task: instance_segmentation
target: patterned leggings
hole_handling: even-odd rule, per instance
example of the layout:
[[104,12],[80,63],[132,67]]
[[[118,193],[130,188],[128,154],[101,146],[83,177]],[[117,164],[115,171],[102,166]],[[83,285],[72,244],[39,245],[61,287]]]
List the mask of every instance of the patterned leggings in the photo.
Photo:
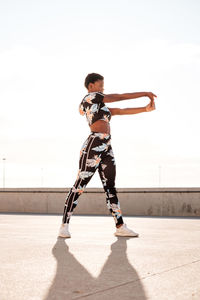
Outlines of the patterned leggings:
[[74,209],[77,205],[79,196],[83,193],[84,189],[94,174],[97,168],[99,173],[103,186],[106,197],[106,203],[109,210],[114,218],[115,223],[116,227],[119,225],[124,223],[123,220],[119,202],[115,185],[116,167],[115,162],[114,155],[111,144],[111,136],[110,134],[91,131],[90,135],[86,139],[83,144],[80,151],[79,166],[78,174],[76,180],[74,184],[71,188],[66,198],[63,215],[62,223],[69,223],[72,214]]

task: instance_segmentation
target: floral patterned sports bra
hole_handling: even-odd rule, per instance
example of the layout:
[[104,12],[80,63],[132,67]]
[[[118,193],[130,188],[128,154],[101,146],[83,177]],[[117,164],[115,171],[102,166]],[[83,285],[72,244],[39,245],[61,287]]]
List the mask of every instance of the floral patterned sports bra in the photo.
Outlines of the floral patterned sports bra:
[[86,118],[89,125],[93,124],[95,121],[99,120],[103,120],[107,122],[109,122],[111,118],[111,113],[107,106],[103,103],[104,94],[100,92],[92,92],[90,93],[89,93],[84,97],[79,105],[79,113],[82,115],[86,115]]

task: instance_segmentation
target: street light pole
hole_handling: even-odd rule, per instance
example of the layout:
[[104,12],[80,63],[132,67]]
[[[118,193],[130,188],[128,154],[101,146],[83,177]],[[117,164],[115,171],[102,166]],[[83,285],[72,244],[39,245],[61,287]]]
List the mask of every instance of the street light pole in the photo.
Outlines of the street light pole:
[[3,188],[5,188],[5,164],[6,158],[3,158]]
[[161,185],[161,165],[159,165],[159,188]]
[[43,186],[43,168],[41,168],[41,186]]

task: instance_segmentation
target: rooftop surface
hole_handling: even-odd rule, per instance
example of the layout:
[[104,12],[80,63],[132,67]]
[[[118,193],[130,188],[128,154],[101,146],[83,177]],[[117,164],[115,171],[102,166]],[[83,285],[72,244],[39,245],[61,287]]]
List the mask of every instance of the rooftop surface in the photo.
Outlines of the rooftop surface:
[[27,300],[48,299],[65,300],[72,299],[105,300],[148,299],[171,300],[200,299],[200,217],[164,217],[142,216],[124,216],[124,221],[128,227],[139,233],[139,237],[114,237],[115,227],[113,216],[106,216],[72,215],[69,228],[72,238],[58,238],[58,232],[61,222],[62,214],[44,214],[0,213],[0,242],[1,246],[0,265],[0,275],[1,281],[0,300]]

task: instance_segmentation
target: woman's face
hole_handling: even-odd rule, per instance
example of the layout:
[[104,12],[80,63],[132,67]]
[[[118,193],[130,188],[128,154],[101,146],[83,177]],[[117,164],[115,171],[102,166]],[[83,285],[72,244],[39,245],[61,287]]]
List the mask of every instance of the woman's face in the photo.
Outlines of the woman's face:
[[89,83],[88,90],[90,92],[98,92],[98,91],[103,93],[104,89],[104,80],[98,80],[93,83]]

